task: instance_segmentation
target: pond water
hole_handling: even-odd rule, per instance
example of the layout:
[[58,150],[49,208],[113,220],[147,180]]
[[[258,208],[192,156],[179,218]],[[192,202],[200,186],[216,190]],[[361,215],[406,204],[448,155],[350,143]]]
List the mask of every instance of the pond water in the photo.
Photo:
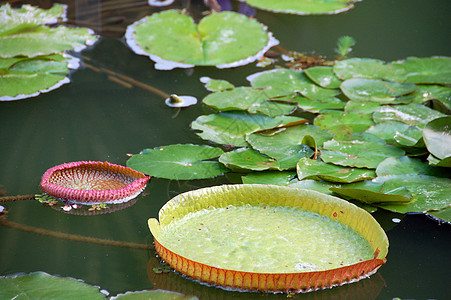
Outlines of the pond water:
[[[109,80],[108,75],[85,67],[71,74],[71,83],[49,93],[25,100],[0,103],[0,184],[8,195],[40,194],[39,184],[41,175],[50,167],[66,162],[85,160],[99,160],[125,165],[128,153],[137,153],[146,148],[179,143],[206,144],[189,127],[190,122],[205,111],[200,104],[178,111],[166,106],[161,96],[138,87],[126,87]],[[377,58],[389,61],[415,56],[451,55],[451,46],[449,37],[451,2],[447,0],[363,0],[352,11],[332,16],[296,16],[257,12],[257,19],[269,27],[284,48],[304,52],[315,51],[332,59],[337,38],[348,34],[357,40],[352,56]],[[101,286],[112,294],[155,287],[196,295],[201,299],[255,299],[264,297],[285,299],[287,295],[270,295],[234,292],[201,285],[173,273],[155,274],[151,269],[159,264],[154,251],[86,243],[51,237],[0,226],[0,275],[37,271],[82,279],[90,284]],[[378,272],[369,279],[334,289],[294,296],[299,299],[391,299],[395,297],[422,299],[446,299],[451,293],[449,282],[451,234],[450,224],[441,224],[422,215],[405,216],[384,211],[379,211],[373,214],[386,231],[390,242],[388,261]],[[149,59],[132,53],[121,38],[124,27],[154,10],[142,5],[143,1],[80,1],[71,1],[69,15],[72,23],[84,25],[89,21],[93,28],[104,35],[95,45],[82,53],[95,67],[103,67],[153,86],[165,92],[196,96],[200,100],[208,93],[198,79],[203,76],[228,80],[236,85],[247,85],[245,76],[261,70],[255,64],[234,69],[220,70],[210,67],[197,68],[189,70],[157,71]],[[35,201],[21,201],[6,203],[9,221],[71,234],[152,245],[153,240],[147,226],[147,219],[158,215],[159,208],[174,196],[182,192],[208,186],[240,181],[238,176],[230,174],[209,180],[175,181],[153,178],[145,191],[133,206],[115,213],[92,216],[69,215],[42,205]],[[192,10],[201,7],[201,1],[193,1]],[[399,224],[392,222],[393,217],[402,219]],[[42,1],[42,5],[49,5],[50,1]],[[115,20],[123,23],[106,24]]]

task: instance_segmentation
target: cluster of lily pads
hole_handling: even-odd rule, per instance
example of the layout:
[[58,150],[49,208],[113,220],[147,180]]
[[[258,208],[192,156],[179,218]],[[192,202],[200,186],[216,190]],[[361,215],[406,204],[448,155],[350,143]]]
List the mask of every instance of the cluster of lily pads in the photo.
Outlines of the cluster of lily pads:
[[447,57],[411,58],[388,63],[376,59],[354,58],[338,61],[330,66],[317,66],[302,70],[277,68],[247,76],[251,86],[236,87],[228,81],[202,78],[211,93],[202,100],[214,113],[200,116],[190,124],[202,139],[215,143],[216,147],[205,145],[171,145],[145,150],[127,160],[127,166],[152,176],[180,180],[188,180],[212,177],[229,172],[242,172],[242,183],[260,183],[277,184],[316,190],[346,198],[360,200],[364,205],[375,206],[401,213],[414,212],[426,212],[450,222],[451,162],[451,94],[451,58]]
[[8,3],[0,6],[0,101],[17,100],[36,96],[40,94],[57,88],[69,82],[68,75],[71,69],[77,69],[79,65],[78,59],[66,53],[66,51],[80,51],[89,45],[93,44],[97,39],[92,30],[84,28],[70,28],[66,26],[54,26],[58,23],[66,20],[66,6],[58,4],[47,10],[24,4],[21,8],[13,9]]

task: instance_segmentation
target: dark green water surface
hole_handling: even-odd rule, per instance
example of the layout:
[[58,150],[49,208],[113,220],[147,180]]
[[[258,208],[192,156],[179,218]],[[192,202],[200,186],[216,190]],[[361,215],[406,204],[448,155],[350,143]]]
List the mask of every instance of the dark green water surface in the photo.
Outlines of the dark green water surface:
[[[206,144],[189,129],[189,123],[206,110],[199,104],[179,112],[164,105],[162,97],[137,87],[128,88],[109,80],[105,73],[98,73],[83,67],[71,75],[71,83],[49,93],[25,100],[0,103],[0,186],[9,196],[40,193],[39,184],[41,176],[48,168],[66,162],[85,160],[99,160],[125,165],[127,154],[162,145],[181,143]],[[258,12],[256,18],[269,27],[284,48],[304,52],[314,51],[333,58],[336,41],[340,36],[349,35],[357,40],[352,56],[377,58],[389,61],[414,56],[450,55],[451,1],[444,0],[363,0],[351,11],[334,16],[296,16]],[[87,283],[100,286],[112,294],[155,287],[196,295],[201,299],[250,299],[271,298],[285,299],[287,295],[273,295],[233,292],[201,285],[173,273],[154,274],[151,268],[159,265],[153,251],[108,246],[65,240],[0,226],[0,275],[37,271],[82,279]],[[451,294],[450,273],[451,225],[441,224],[422,215],[400,215],[378,210],[374,215],[386,231],[390,241],[388,260],[375,275],[362,281],[325,291],[296,295],[296,299],[391,299],[395,297],[415,299],[449,299]],[[81,216],[65,214],[42,205],[36,201],[21,201],[5,204],[8,210],[8,220],[32,226],[73,234],[152,245],[153,240],[147,227],[147,218],[157,217],[160,207],[175,195],[192,189],[238,181],[233,174],[208,180],[186,181],[173,181],[153,178],[134,206],[114,213],[94,216]],[[104,37],[96,44],[82,53],[93,65],[107,68],[158,88],[166,92],[195,96],[200,100],[208,93],[198,79],[202,76],[229,80],[236,85],[247,85],[245,76],[263,70],[252,65],[234,69],[222,70],[206,67],[189,70],[156,71],[150,59],[132,53],[121,38],[122,33],[116,27],[101,27],[103,17],[98,9],[112,1],[91,1],[94,5],[83,7],[83,1],[75,1],[76,10],[71,6],[72,21],[82,24],[86,10],[92,10],[97,30],[104,29]],[[124,24],[133,22],[151,9],[145,8],[125,17]],[[402,219],[399,224],[392,222],[392,218]],[[202,4],[193,1],[194,9]],[[124,5],[135,3],[123,0]]]

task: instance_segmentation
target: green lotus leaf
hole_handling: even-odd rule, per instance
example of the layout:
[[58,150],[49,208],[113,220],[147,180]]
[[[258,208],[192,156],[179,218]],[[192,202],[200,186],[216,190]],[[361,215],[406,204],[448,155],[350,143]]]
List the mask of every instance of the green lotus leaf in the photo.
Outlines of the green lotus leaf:
[[246,0],[246,3],[257,8],[270,11],[281,13],[285,13],[301,15],[328,14],[335,14],[343,12],[353,8],[354,0],[307,0],[286,0],[282,1],[262,0]]
[[169,70],[177,67],[182,68],[187,68],[195,66],[215,66],[219,68],[230,68],[250,63],[261,57],[270,48],[278,43],[261,23],[244,15],[230,11],[225,11],[218,13],[213,13],[205,17],[196,25],[191,17],[176,10],[167,10],[159,13],[155,13],[136,22],[128,27],[125,36],[128,45],[138,54],[149,56],[156,63],[155,68]]
[[451,167],[451,157],[448,157],[444,159],[441,159],[441,160],[437,158],[431,154],[432,155],[429,155],[427,159],[430,165],[441,167]]
[[397,97],[410,93],[416,90],[416,85],[411,83],[402,83],[379,80],[379,79],[352,78],[343,82],[340,87],[343,93],[350,99],[356,101],[366,101],[377,102],[383,104],[389,104],[394,102]]
[[407,72],[400,66],[395,64],[388,64],[383,61],[375,59],[367,58],[353,58],[345,60],[339,61],[333,66],[333,71],[339,79],[344,80],[355,78],[380,79],[391,81],[401,82],[405,80]]
[[298,181],[294,178],[296,177],[296,172],[290,171],[266,171],[262,172],[258,172],[250,173],[246,175],[241,177],[243,184],[264,184],[285,185],[290,185],[288,184]]
[[418,149],[412,149],[415,148],[424,148],[425,146],[422,136],[422,130],[417,126],[410,126],[404,131],[399,131],[394,135],[394,139],[398,145],[406,147],[407,152],[416,152],[414,151]]
[[395,135],[399,132],[405,132],[410,126],[404,123],[396,121],[385,121],[387,122],[383,122],[373,125],[364,132],[369,133],[379,137],[386,141],[387,143],[392,144],[395,142]]
[[432,120],[424,127],[423,134],[423,138],[428,151],[438,159],[443,159],[451,157],[451,116],[447,116]]
[[157,290],[143,291],[128,292],[124,294],[120,294],[116,296],[111,298],[111,300],[147,300],[151,299],[166,300],[198,300],[199,298],[195,296],[189,296],[176,292],[158,289]]
[[395,105],[391,106],[387,105],[383,106],[377,111],[373,113],[373,120],[377,123],[387,121],[399,121],[411,126],[417,126],[422,128],[429,122],[435,119],[446,116],[444,114],[429,108],[423,105],[419,104],[411,103],[413,104],[401,105]]
[[273,169],[279,169],[279,163],[274,159],[249,148],[240,148],[235,150],[222,154],[219,159],[220,162],[229,168],[234,169],[240,169],[260,171],[264,170]]
[[408,190],[403,186],[393,189],[386,189],[383,183],[376,182],[372,181],[364,181],[341,186],[342,187],[331,187],[330,190],[342,196],[349,197],[353,199],[358,200],[364,203],[379,206],[380,203],[396,203],[401,205],[405,205],[410,202],[412,197]]
[[250,113],[254,114],[259,112],[273,117],[279,115],[283,115],[288,114],[295,109],[296,105],[292,104],[277,103],[268,101],[275,97],[286,96],[284,95],[280,95],[280,90],[276,90],[272,88],[256,89],[249,87],[239,87],[234,89],[217,92],[210,94],[203,99],[203,103],[220,111],[237,110],[246,110]]
[[272,87],[281,91],[280,94],[291,94],[297,92],[310,99],[317,100],[328,99],[339,94],[339,89],[326,89],[317,85],[306,76],[303,71],[297,71],[290,69],[273,69],[273,70],[256,73],[247,77],[247,78],[251,83],[252,87],[257,88]]
[[333,71],[332,67],[322,66],[316,66],[318,67],[313,67],[309,68],[304,71],[307,76],[315,83],[320,86],[324,88],[329,88],[334,89],[339,88],[342,82],[335,74]]
[[345,106],[345,112],[355,111],[364,114],[372,114],[373,112],[378,110],[381,106],[379,103],[373,102],[364,102],[352,101],[348,101]]
[[391,176],[380,176],[373,180],[374,182],[382,183],[386,189],[393,190],[400,187],[404,187],[409,191],[412,196],[412,201],[406,205],[398,205],[380,204],[379,206],[385,209],[401,213],[414,212],[424,212],[428,210],[439,210],[450,206],[449,197],[451,193],[451,179],[447,178],[440,178],[432,176],[422,175],[395,175]]
[[201,116],[191,123],[191,128],[202,131],[195,134],[206,140],[209,140],[219,144],[238,146],[244,147],[248,145],[245,139],[245,135],[257,130],[268,129],[287,124],[291,122],[302,120],[301,118],[286,116],[280,116],[273,118],[260,114],[250,114],[246,112],[236,111],[231,112],[226,112]]
[[246,137],[246,141],[255,149],[277,160],[280,164],[280,170],[294,169],[300,158],[305,157],[310,157],[315,153],[309,146],[302,144],[303,140],[305,136],[312,136],[319,148],[326,141],[332,138],[332,136],[329,132],[322,130],[315,126],[311,125],[299,125],[297,126],[287,127],[282,131],[272,134],[264,133],[266,132],[249,134]]
[[438,211],[428,211],[428,214],[432,216],[448,223],[451,223],[451,207],[447,207]]
[[212,79],[208,77],[202,77],[201,76],[200,81],[205,84],[206,89],[210,91],[215,92],[227,90],[230,90],[234,88],[234,85],[229,82],[225,80],[222,80]]
[[374,169],[385,159],[392,156],[397,157],[402,156],[406,153],[404,151],[391,145],[372,142],[350,141],[340,141],[330,140],[332,141],[325,142],[323,146],[324,150],[321,151],[321,159],[325,162],[345,166],[361,168],[367,168]]
[[17,100],[36,96],[42,93],[50,91],[70,82],[68,77],[69,69],[78,68],[79,60],[68,55],[55,54],[53,55],[30,58],[23,57],[19,58],[0,58],[0,101],[6,101]]
[[331,182],[344,183],[349,183],[366,180],[372,179],[376,177],[374,170],[353,168],[348,168],[331,164],[325,163],[320,160],[316,160],[308,158],[301,158],[297,165],[297,173],[299,180],[310,179],[319,180],[323,180]]
[[229,171],[224,166],[216,161],[206,161],[217,157],[224,153],[221,149],[204,145],[181,144],[158,147],[154,149],[145,149],[139,154],[133,155],[127,162],[127,166],[140,172],[156,177],[181,180],[189,180],[215,177]]
[[319,100],[312,100],[303,96],[297,95],[290,101],[297,103],[297,106],[301,109],[313,113],[318,113],[324,110],[344,109],[346,103],[335,97],[326,98]]
[[424,58],[410,57],[405,60],[394,63],[404,68],[407,72],[407,77],[406,81],[409,82],[419,84],[451,84],[451,57],[434,57]]
[[440,177],[447,177],[448,175],[446,171],[441,168],[431,166],[427,163],[415,158],[411,158],[406,156],[399,157],[390,157],[381,162],[376,168],[376,172],[377,176],[396,175],[426,175]]
[[370,115],[361,113],[357,111],[351,111],[347,112],[328,110],[326,111],[322,111],[320,115],[316,117],[314,121],[314,125],[318,126],[319,128],[327,130],[334,134],[342,136],[365,131],[367,129],[374,124],[374,123]]
[[0,276],[0,298],[3,299],[94,299],[105,299],[105,295],[100,292],[98,287],[89,285],[79,280],[67,277],[65,278],[50,275],[44,272],[36,272],[25,275],[7,276]]

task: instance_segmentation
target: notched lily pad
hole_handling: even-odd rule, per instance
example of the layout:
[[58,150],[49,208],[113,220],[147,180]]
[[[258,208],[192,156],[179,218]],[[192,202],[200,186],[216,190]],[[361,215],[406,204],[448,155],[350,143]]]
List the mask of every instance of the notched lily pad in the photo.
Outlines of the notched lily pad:
[[389,104],[395,102],[396,98],[403,95],[408,94],[416,90],[416,85],[411,83],[401,83],[388,81],[384,81],[379,79],[352,78],[343,82],[340,87],[343,93],[350,99],[354,101],[366,101],[377,102],[383,104]]
[[406,81],[417,84],[451,84],[451,57],[426,57],[424,58],[410,57],[405,60],[397,62],[395,63],[407,71],[407,77]]
[[266,27],[259,23],[255,19],[251,19],[244,15],[230,11],[214,13],[205,17],[196,25],[191,17],[176,10],[167,10],[159,13],[155,13],[136,22],[128,27],[125,36],[128,45],[135,53],[148,56],[155,62],[155,69],[170,70],[174,68],[189,68],[195,66],[215,66],[219,68],[230,68],[248,64],[260,58],[270,48],[279,43],[270,33],[266,31]]
[[273,169],[279,169],[279,163],[274,159],[249,148],[240,148],[235,150],[227,152],[221,155],[219,161],[229,168],[234,169],[240,169],[260,171],[264,170]]
[[246,3],[257,8],[274,12],[301,15],[330,14],[337,14],[348,10],[354,7],[353,3],[358,1],[356,0],[313,0],[315,1],[307,0],[285,0],[281,1],[263,0],[246,0]]
[[404,81],[407,73],[403,68],[398,65],[394,64],[388,64],[383,61],[375,59],[365,58],[352,58],[350,59],[344,60],[336,62],[333,68],[334,73],[342,80],[345,80],[353,78],[382,79],[390,81],[395,81],[400,82]]
[[127,161],[127,166],[140,172],[156,177],[181,180],[188,180],[214,177],[223,174],[229,170],[217,161],[208,161],[218,157],[224,153],[221,149],[203,145],[181,144],[158,147],[154,149],[149,149],[143,150],[140,154],[134,155]]
[[334,89],[339,88],[342,82],[335,74],[332,68],[333,67],[321,66],[316,66],[318,67],[313,67],[309,68],[304,71],[307,76],[314,82],[320,86],[324,88],[330,88]]
[[205,76],[200,78],[200,82],[204,83],[205,87],[208,91],[215,92],[234,89],[232,88],[236,87],[231,83],[225,80],[213,79]]
[[318,126],[319,128],[328,130],[332,133],[340,136],[363,132],[367,129],[374,124],[374,123],[370,115],[354,111],[343,112],[341,111],[328,110],[326,111],[322,111],[320,115],[316,117],[314,121],[314,125]]
[[301,158],[297,165],[297,174],[299,179],[302,180],[306,179],[323,180],[331,182],[344,183],[349,183],[372,179],[376,177],[374,170],[353,168],[349,168],[326,163],[325,163],[318,159],[317,160],[306,158]]

